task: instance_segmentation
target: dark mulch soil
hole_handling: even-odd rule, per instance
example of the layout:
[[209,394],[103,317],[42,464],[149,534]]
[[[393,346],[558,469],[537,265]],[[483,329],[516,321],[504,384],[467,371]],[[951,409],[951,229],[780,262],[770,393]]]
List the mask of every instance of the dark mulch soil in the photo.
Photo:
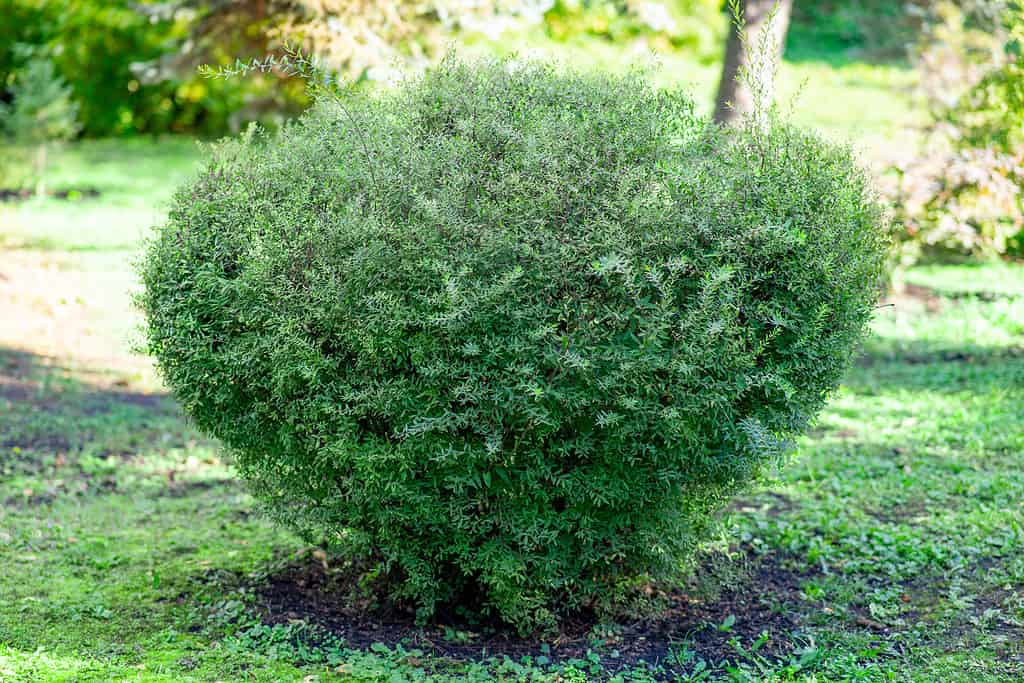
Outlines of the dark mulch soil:
[[411,608],[393,605],[376,605],[356,588],[364,570],[353,566],[333,567],[320,553],[288,564],[256,589],[258,607],[265,624],[286,624],[300,619],[322,627],[354,648],[365,648],[375,643],[421,649],[439,656],[462,660],[483,660],[493,656],[547,656],[553,661],[583,658],[592,651],[600,656],[605,667],[613,669],[644,664],[669,667],[672,654],[687,648],[712,663],[738,659],[732,638],[747,648],[764,632],[769,638],[757,653],[768,657],[788,655],[802,645],[792,640],[801,625],[801,613],[809,609],[799,587],[807,576],[786,569],[777,557],[747,558],[741,563],[746,569],[717,590],[717,595],[699,597],[700,591],[673,590],[657,594],[663,607],[649,617],[612,624],[601,622],[592,614],[577,614],[563,620],[558,634],[540,638],[523,638],[507,626],[495,621],[471,622],[454,614],[441,614],[435,623],[417,627]]
[[[52,198],[73,201],[82,199],[99,197],[101,193],[98,189],[90,187],[83,188],[69,188],[47,192],[46,195]],[[33,198],[36,194],[33,190],[25,188],[0,188],[0,202],[7,201],[19,201]]]

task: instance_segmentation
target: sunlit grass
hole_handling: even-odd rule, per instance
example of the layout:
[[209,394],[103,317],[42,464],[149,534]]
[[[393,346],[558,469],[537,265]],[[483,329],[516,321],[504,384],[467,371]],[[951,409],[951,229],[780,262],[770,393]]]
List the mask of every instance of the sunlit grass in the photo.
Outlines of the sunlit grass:
[[941,294],[964,295],[978,295],[992,297],[1024,297],[1024,269],[1018,264],[1000,261],[953,264],[923,264],[906,273],[904,279],[907,283],[930,288]]
[[34,198],[0,204],[0,246],[25,246],[44,249],[87,250],[135,249],[151,227],[162,218],[166,204],[175,188],[198,169],[203,154],[196,141],[187,138],[85,140],[67,145],[53,152],[46,176],[48,187],[53,190],[99,191],[99,196],[92,197],[85,194],[79,199]]

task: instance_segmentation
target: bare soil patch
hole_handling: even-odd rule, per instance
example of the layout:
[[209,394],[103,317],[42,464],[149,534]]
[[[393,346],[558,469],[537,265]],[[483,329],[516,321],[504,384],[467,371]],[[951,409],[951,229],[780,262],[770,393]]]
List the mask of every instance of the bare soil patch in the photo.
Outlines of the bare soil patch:
[[942,310],[946,302],[937,292],[929,288],[907,283],[903,285],[898,290],[890,291],[880,303],[898,308],[910,306],[917,307],[921,306],[930,313],[936,313]]
[[[151,360],[131,352],[127,331],[121,331],[113,321],[130,321],[135,319],[129,294],[121,281],[108,279],[104,271],[86,267],[77,255],[54,252],[12,249],[0,251],[0,346],[8,360],[14,352],[23,352],[38,359],[51,359],[65,365],[65,370],[73,369],[90,384],[112,389],[127,388],[126,383],[155,387]],[[0,370],[8,376],[25,376],[18,366]]]

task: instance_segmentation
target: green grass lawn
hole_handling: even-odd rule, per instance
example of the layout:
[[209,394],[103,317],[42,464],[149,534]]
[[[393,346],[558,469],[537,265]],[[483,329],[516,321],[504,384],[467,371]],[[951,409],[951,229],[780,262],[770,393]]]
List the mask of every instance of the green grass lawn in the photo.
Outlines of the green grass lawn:
[[192,139],[170,137],[81,141],[56,150],[46,175],[47,185],[52,190],[97,190],[100,194],[96,197],[84,196],[77,200],[32,199],[15,203],[0,203],[0,245],[79,251],[135,250],[151,226],[159,221],[172,192],[196,170],[203,157],[200,145]]

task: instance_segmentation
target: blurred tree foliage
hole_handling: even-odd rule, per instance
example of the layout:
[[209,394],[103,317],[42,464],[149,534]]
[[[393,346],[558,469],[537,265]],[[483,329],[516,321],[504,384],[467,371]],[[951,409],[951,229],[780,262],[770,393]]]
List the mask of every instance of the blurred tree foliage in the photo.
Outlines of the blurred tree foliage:
[[944,5],[951,5],[968,17],[968,23],[978,27],[993,27],[999,20],[1006,0],[795,0],[793,9],[791,26],[787,39],[786,54],[791,59],[816,59],[826,61],[913,61],[919,52],[922,38],[938,22]]
[[444,46],[444,34],[463,29],[489,29],[488,24],[501,24],[501,18],[537,11],[531,0],[322,0],[172,0],[148,8],[151,15],[186,14],[193,16],[188,37],[175,52],[164,55],[158,67],[165,75],[192,70],[201,63],[222,63],[239,58],[244,60],[281,52],[288,45],[294,46],[323,58],[330,67],[357,79],[382,78],[391,67],[401,62],[424,63]]
[[0,15],[5,19],[0,24],[0,80],[8,100],[14,96],[11,90],[19,71],[27,67],[22,46],[34,46],[36,52],[45,52],[71,87],[87,134],[105,134],[166,128],[166,119],[173,115],[163,103],[169,93],[164,88],[140,90],[127,66],[130,60],[151,58],[159,53],[171,32],[167,26],[153,26],[130,9],[128,2],[61,2],[54,0],[0,0]]
[[1024,256],[1024,14],[1024,4],[1018,0],[977,1],[957,3],[946,1],[935,4],[936,21],[929,25],[921,40],[916,58],[921,75],[921,95],[932,116],[923,149],[913,158],[896,162],[888,189],[902,226],[902,259],[906,262],[934,252],[979,256]]
[[[452,38],[477,33],[496,40],[509,27],[534,26],[557,42],[586,36],[661,51],[682,50],[706,62],[719,60],[728,23],[721,0],[281,0],[0,0],[0,101],[9,101],[15,73],[26,66],[14,48],[29,44],[52,60],[78,104],[83,134],[90,136],[175,132],[215,135],[239,129],[247,120],[285,117],[306,105],[303,85],[273,73],[229,81],[211,81],[197,76],[195,67],[202,63],[225,65],[235,60],[279,54],[288,42],[318,55],[355,80],[386,78],[396,67],[419,66],[437,57]],[[796,0],[787,48],[790,58],[836,59],[903,58],[935,0],[823,0],[819,2]],[[958,0],[960,5],[973,3],[982,8],[996,4],[990,0]]]
[[[264,91],[275,90],[286,104],[290,92],[301,94],[301,86],[283,90],[270,79],[250,79],[243,83],[210,82],[193,73],[178,74],[175,78],[147,80],[140,75],[140,66],[158,61],[186,41],[195,15],[187,12],[152,12],[158,3],[139,3],[127,0],[0,0],[0,98],[9,102],[13,97],[12,88],[18,73],[28,65],[19,46],[26,46],[52,60],[57,70],[70,87],[78,107],[83,135],[94,136],[150,133],[185,132],[214,135],[232,129],[233,116]],[[225,53],[233,46],[224,44]]]
[[543,16],[546,34],[557,40],[567,40],[579,35],[597,36],[615,42],[641,42],[647,47],[657,50],[683,49],[698,57],[701,61],[710,62],[719,59],[728,24],[727,16],[723,11],[724,0],[666,0],[662,2],[647,0],[554,0]]
[[1024,1],[1009,2],[1001,19],[1002,26],[994,32],[993,55],[982,54],[980,72],[970,80],[972,84],[953,105],[938,112],[945,122],[959,130],[963,145],[978,148],[988,147],[1007,154],[1024,152]]
[[794,4],[790,31],[788,35],[787,54],[796,59],[823,59],[827,60],[856,58],[875,60],[906,59],[908,46],[914,41],[924,17],[920,9],[931,0],[910,0],[906,2],[896,2],[892,0],[818,0],[813,2],[797,0]]
[[686,49],[708,59],[717,58],[726,23],[721,0],[391,0],[225,0],[216,4],[205,0],[174,0],[173,7],[190,10],[199,16],[179,54],[165,56],[164,66],[172,71],[193,67],[199,62],[217,62],[221,44],[234,45],[243,60],[279,51],[288,43],[321,57],[332,67],[356,79],[378,79],[386,77],[397,65],[421,66],[439,56],[448,40],[455,35],[482,34],[495,40],[509,27],[541,23],[551,39],[566,40],[578,35],[596,36],[618,42],[644,40],[654,49]]
[[274,72],[226,82],[198,78],[195,67],[204,63],[216,65],[281,52],[288,43],[300,46],[355,80],[385,78],[398,67],[419,66],[437,57],[455,34],[483,34],[493,39],[513,25],[538,24],[556,41],[587,33],[614,41],[641,40],[654,49],[686,49],[708,60],[717,58],[726,23],[718,0],[347,0],[26,0],[0,0],[0,98],[10,101],[16,72],[26,66],[15,48],[24,44],[46,54],[69,85],[79,106],[83,134],[93,136],[144,133],[184,132],[213,135],[238,129],[248,120],[287,116],[306,105],[303,85]]

